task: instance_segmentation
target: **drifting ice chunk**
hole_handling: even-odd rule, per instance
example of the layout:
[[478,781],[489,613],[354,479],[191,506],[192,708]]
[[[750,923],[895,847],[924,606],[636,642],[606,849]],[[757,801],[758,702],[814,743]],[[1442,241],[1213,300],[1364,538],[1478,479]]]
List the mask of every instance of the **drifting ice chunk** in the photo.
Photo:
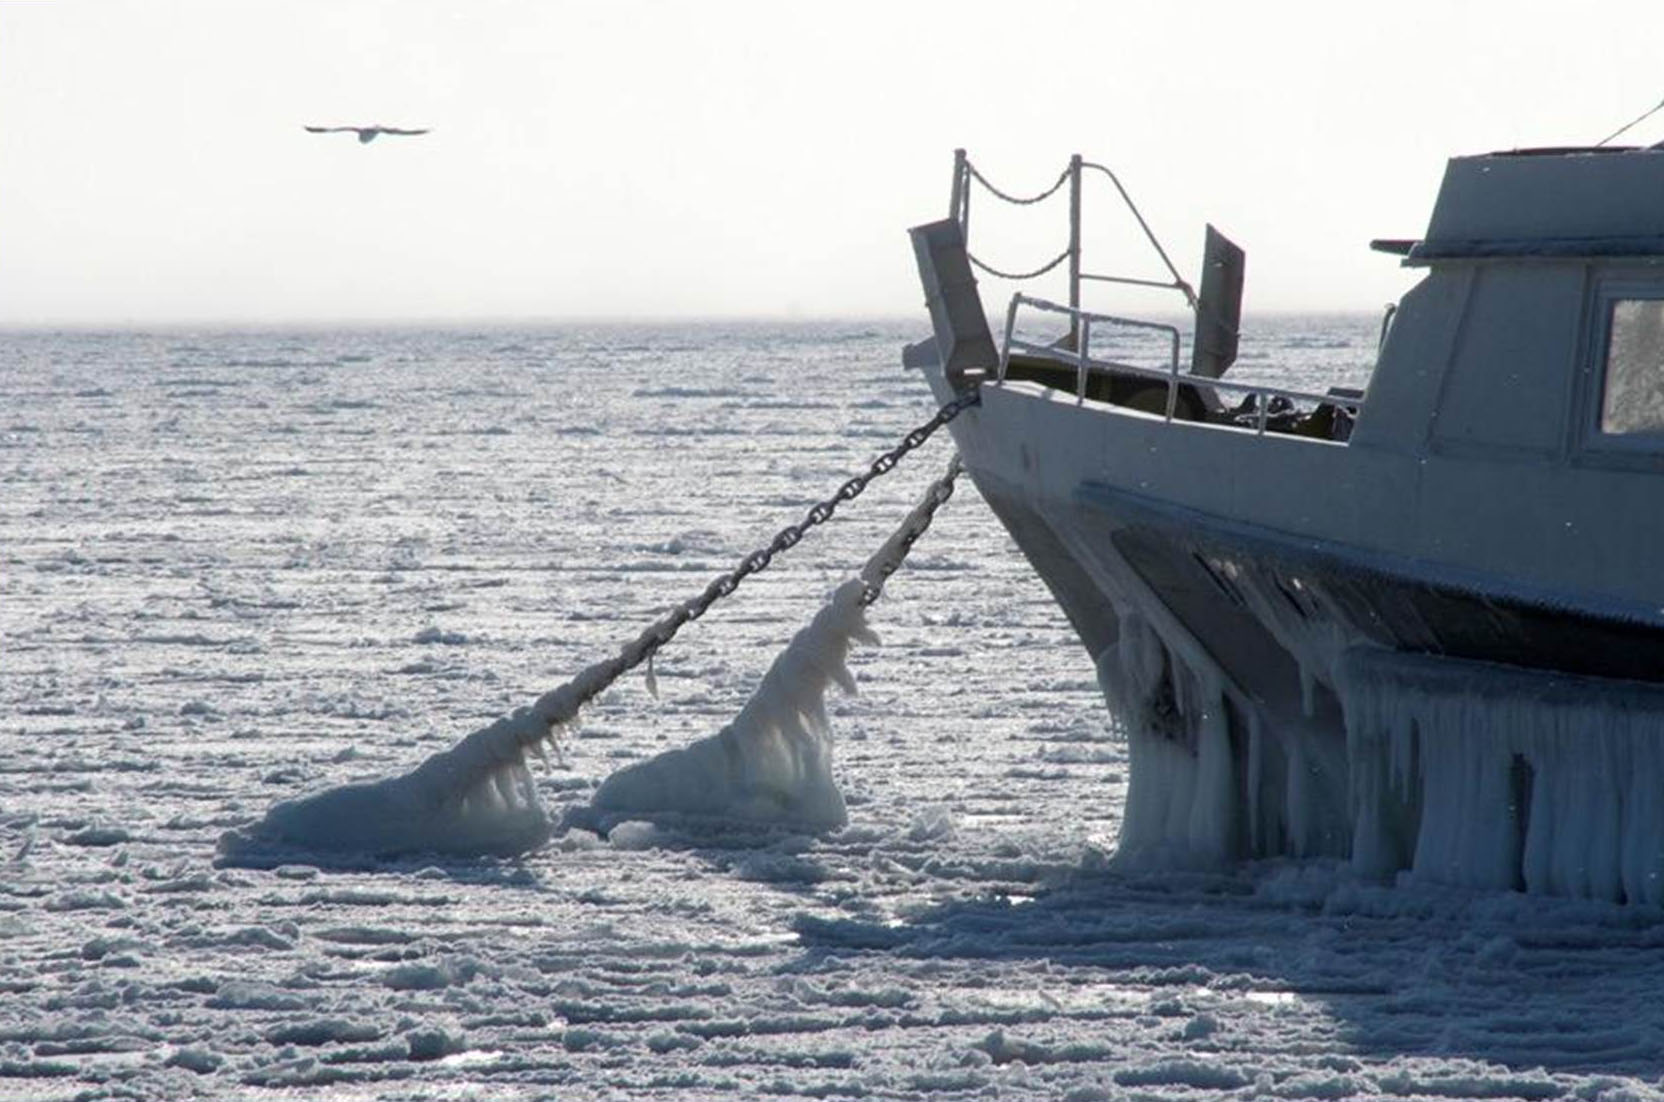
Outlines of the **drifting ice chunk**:
[[823,697],[833,682],[852,693],[856,687],[845,663],[853,641],[877,643],[864,618],[863,583],[854,579],[840,587],[829,602],[775,660],[755,694],[731,724],[717,734],[618,771],[599,786],[592,809],[607,814],[679,813],[758,822],[775,822],[816,830],[836,830],[847,822],[845,803],[831,775],[832,740]]

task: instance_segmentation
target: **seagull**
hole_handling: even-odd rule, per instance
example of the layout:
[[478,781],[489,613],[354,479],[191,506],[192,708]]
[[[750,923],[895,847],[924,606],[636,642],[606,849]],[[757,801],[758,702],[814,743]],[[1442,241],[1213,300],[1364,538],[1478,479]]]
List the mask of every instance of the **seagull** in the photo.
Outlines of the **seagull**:
[[310,133],[324,133],[347,132],[356,133],[361,144],[368,144],[381,134],[396,135],[420,135],[429,133],[429,129],[404,129],[377,125],[365,127],[341,126],[330,127],[306,125],[304,129]]

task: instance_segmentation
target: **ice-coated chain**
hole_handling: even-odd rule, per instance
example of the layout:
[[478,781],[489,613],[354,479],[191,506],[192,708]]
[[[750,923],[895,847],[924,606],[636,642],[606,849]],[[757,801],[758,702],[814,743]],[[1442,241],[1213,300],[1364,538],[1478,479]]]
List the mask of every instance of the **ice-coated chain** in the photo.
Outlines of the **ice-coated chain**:
[[[768,567],[774,556],[796,545],[810,529],[831,519],[840,504],[858,497],[872,480],[892,470],[903,456],[924,444],[936,430],[981,401],[979,389],[973,386],[939,409],[931,419],[909,432],[898,445],[878,457],[866,472],[847,480],[831,497],[811,508],[800,523],[781,529],[766,546],[747,555],[735,568],[713,580],[701,594],[679,605],[625,646],[615,658],[589,668],[581,686],[572,683],[571,699],[562,701],[562,712],[570,714],[596,696],[620,676],[649,659],[676,635],[683,625],[702,616],[714,602],[734,592],[744,579]],[[866,603],[876,599],[885,578],[896,569],[907,550],[929,524],[929,514],[952,493],[952,479],[958,472],[957,455],[948,474],[932,488],[931,497],[939,496],[915,532],[906,538],[894,563],[877,575],[876,586],[868,574],[879,559],[877,555],[862,574],[867,583]],[[920,505],[886,545],[886,549],[914,524]]]
[[869,606],[881,596],[885,580],[898,569],[919,537],[928,529],[938,508],[953,496],[955,482],[963,467],[958,452],[951,457],[944,475],[932,483],[919,503],[889,538],[869,560],[860,575],[865,587],[862,603]]

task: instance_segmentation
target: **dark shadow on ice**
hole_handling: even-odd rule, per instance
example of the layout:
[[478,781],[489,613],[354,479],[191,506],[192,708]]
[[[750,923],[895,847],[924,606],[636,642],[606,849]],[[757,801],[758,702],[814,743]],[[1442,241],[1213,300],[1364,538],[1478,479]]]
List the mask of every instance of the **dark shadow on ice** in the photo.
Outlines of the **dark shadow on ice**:
[[719,874],[770,884],[784,891],[803,892],[837,874],[815,853],[820,835],[790,825],[670,812],[626,816],[585,805],[568,809],[558,824],[554,848],[575,848],[586,835],[622,854],[649,849],[689,855]]
[[467,857],[435,852],[402,852],[391,855],[314,849],[271,843],[219,854],[213,863],[216,868],[236,868],[289,873],[297,879],[309,877],[311,873],[364,873],[498,887],[541,888],[542,882],[536,871],[519,858]]
[[1664,910],[1418,886],[1393,887],[1360,881],[1336,866],[1271,864],[1235,875],[1130,877],[1096,872],[1030,898],[989,897],[934,906],[897,925],[802,915],[795,924],[801,943],[812,956],[881,951],[912,959],[1046,960],[1058,965],[1107,971],[1134,988],[1205,991],[1210,999],[1245,1000],[1266,1007],[1319,1004],[1357,1056],[1387,1059],[1402,1054],[1466,1057],[1521,1070],[1537,1068],[1657,1077],[1664,1067]]

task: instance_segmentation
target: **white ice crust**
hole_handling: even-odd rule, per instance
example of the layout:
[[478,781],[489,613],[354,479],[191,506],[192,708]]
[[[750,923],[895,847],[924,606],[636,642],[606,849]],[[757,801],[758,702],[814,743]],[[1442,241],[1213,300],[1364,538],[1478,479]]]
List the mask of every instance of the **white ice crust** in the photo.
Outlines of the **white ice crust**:
[[593,800],[593,807],[604,814],[676,813],[788,825],[819,831],[839,829],[848,821],[844,801],[831,773],[832,751],[831,725],[825,709],[825,693],[834,682],[852,694],[856,685],[845,663],[853,642],[878,642],[865,621],[861,580],[844,583],[815,617],[777,657],[756,692],[732,723],[714,735],[620,770],[603,782]]
[[[1131,600],[1120,609],[1120,642],[1099,657],[1099,680],[1129,739],[1130,778],[1118,860],[1130,867],[1207,867],[1240,856],[1345,856],[1361,875],[1655,905],[1664,902],[1664,691],[1648,685],[1524,670],[1494,664],[1386,651],[1351,638],[1314,598],[1310,618],[1291,616],[1247,575],[1235,578],[1255,613],[1300,665],[1308,715],[1319,684],[1335,696],[1344,717],[1344,743],[1313,726],[1264,724],[1253,702],[1239,698],[1188,639],[1167,639]],[[1241,717],[1234,750],[1228,714]]]
[[[532,705],[475,732],[401,776],[334,787],[303,798],[277,803],[257,822],[224,835],[221,852],[237,858],[274,846],[311,850],[379,854],[429,852],[462,855],[515,855],[541,846],[554,828],[538,797],[527,759],[555,741],[559,728],[575,720],[579,703],[619,672],[615,659],[594,664]],[[851,579],[782,651],[741,713],[718,734],[620,770],[600,785],[593,806],[603,813],[684,813],[831,831],[847,820],[843,798],[832,776],[831,726],[825,708],[825,691],[834,682],[853,694],[856,685],[845,663],[853,641],[877,642],[864,618],[864,582]]]

